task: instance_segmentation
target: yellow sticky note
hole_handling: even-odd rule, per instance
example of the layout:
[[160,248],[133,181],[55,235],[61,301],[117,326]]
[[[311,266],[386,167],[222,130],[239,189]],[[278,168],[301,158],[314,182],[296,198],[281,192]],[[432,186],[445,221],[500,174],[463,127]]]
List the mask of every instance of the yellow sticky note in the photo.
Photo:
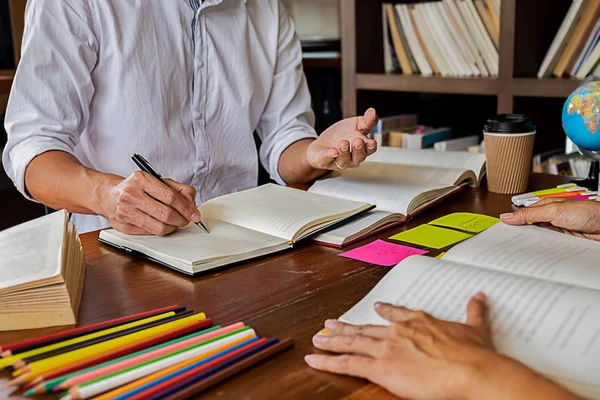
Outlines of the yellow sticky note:
[[430,222],[429,225],[432,225],[452,228],[473,233],[479,233],[491,227],[500,221],[498,218],[492,217],[485,215],[462,212],[447,215]]
[[445,254],[445,252],[440,253],[438,256],[434,257],[437,259],[442,259]]
[[472,237],[474,235],[429,225],[421,225],[421,226],[402,232],[390,237],[390,239],[396,240],[436,249],[440,249]]

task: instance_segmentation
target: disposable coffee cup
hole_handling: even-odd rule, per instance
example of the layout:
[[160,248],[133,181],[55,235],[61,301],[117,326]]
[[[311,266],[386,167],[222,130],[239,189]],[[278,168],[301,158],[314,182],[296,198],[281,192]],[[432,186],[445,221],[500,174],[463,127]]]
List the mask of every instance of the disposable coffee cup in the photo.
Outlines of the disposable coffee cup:
[[534,142],[536,130],[530,117],[518,114],[502,114],[489,119],[483,131],[484,136],[487,171],[488,190],[495,193],[508,194],[515,194],[522,193],[527,190],[531,169]]

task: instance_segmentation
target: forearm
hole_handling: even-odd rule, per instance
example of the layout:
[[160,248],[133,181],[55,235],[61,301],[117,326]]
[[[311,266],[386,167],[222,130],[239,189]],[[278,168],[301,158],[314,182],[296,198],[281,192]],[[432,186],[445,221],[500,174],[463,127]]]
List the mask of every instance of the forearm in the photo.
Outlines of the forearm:
[[54,209],[66,209],[71,212],[104,215],[102,207],[102,200],[106,198],[106,193],[124,179],[116,175],[101,173],[83,166],[76,158],[69,154],[61,151],[48,151],[34,158],[27,167],[25,175],[25,184],[27,192],[36,200]]
[[462,390],[463,394],[462,398],[469,400],[483,398],[496,400],[525,399],[563,400],[580,399],[579,397],[569,392],[558,385],[517,361],[499,355],[494,354],[487,357],[467,374],[466,386]]
[[306,156],[308,148],[314,139],[304,139],[296,142],[289,146],[282,154],[279,160],[278,169],[280,175],[284,181],[288,184],[310,183],[328,172],[327,170],[313,168],[308,162],[307,156]]

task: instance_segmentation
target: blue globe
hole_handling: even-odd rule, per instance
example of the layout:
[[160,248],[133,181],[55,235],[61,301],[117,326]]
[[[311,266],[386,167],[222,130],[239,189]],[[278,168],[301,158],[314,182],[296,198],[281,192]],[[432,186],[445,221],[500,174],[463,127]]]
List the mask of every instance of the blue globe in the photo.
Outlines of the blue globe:
[[600,81],[592,81],[582,85],[571,94],[566,101],[562,113],[562,120],[563,128],[568,137],[580,148],[585,150],[596,151],[600,151],[600,132],[599,128],[600,120]]

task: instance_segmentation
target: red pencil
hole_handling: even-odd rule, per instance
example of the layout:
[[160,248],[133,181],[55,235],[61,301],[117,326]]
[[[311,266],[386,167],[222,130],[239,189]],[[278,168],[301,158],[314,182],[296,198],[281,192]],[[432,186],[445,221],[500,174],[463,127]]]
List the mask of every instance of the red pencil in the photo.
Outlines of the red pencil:
[[175,338],[183,336],[187,334],[205,329],[212,326],[212,320],[208,318],[206,319],[163,334],[119,349],[93,358],[87,359],[60,369],[58,369],[42,375],[35,379],[36,385],[43,384],[43,382],[95,365],[144,349],[148,348],[160,343],[166,342]]
[[0,351],[2,357],[8,357],[33,348],[51,344],[85,334],[90,333],[113,326],[140,319],[156,314],[163,313],[178,308],[178,305],[165,307],[119,318],[68,330],[59,332],[41,337],[8,344],[0,346]]
[[228,361],[247,353],[251,350],[260,346],[267,342],[267,339],[263,338],[260,339],[221,356],[211,361],[180,374],[175,377],[148,388],[132,396],[128,396],[128,400],[139,400],[152,398],[158,394],[161,394],[189,380],[190,378],[195,377],[202,373],[210,370]]

